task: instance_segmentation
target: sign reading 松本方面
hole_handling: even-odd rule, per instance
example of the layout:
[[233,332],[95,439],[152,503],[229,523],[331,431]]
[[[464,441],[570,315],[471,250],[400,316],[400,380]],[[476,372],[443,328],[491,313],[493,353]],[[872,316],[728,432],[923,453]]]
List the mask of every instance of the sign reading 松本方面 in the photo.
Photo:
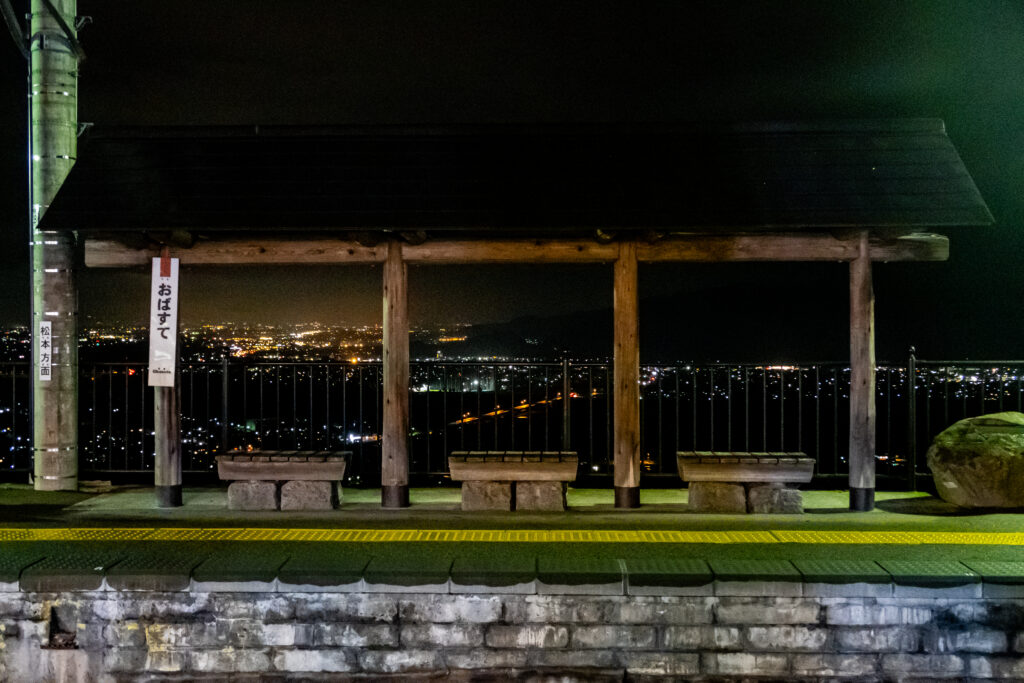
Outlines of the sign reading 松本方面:
[[50,381],[52,368],[52,322],[47,320],[39,322],[39,334],[37,347],[38,351],[38,368],[40,381]]
[[177,317],[178,307],[178,278],[179,260],[175,258],[154,258],[152,268],[152,281],[150,327],[150,342],[148,384],[152,386],[174,386],[176,366]]

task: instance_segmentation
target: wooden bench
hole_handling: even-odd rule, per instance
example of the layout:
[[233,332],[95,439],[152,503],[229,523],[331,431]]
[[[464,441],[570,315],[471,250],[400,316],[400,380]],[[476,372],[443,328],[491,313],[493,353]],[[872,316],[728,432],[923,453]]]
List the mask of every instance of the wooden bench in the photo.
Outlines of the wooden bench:
[[463,510],[501,510],[564,511],[567,483],[576,480],[578,464],[576,451],[454,451],[449,458],[449,468],[452,480],[461,482],[461,504]]
[[228,508],[234,510],[322,510],[335,508],[338,503],[342,481],[350,451],[250,451],[225,454],[216,456],[219,478],[230,482],[228,489]]
[[715,452],[690,451],[677,453],[677,463],[680,476],[689,486],[689,509],[696,512],[717,513],[798,513],[803,512],[801,491],[791,485],[809,482],[813,475],[815,460],[801,453]]

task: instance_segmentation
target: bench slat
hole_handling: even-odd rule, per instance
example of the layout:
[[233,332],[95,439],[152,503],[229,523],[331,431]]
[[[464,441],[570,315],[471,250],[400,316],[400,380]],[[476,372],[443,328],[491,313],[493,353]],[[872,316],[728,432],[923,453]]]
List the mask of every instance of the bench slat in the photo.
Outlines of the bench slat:
[[349,452],[326,452],[321,458],[310,460],[306,454],[293,451],[291,455],[285,455],[281,452],[264,452],[260,455],[238,454],[229,454],[217,456],[218,475],[224,481],[339,481],[343,480]]
[[731,453],[729,457],[715,457],[723,454],[691,451],[677,453],[677,464],[680,477],[686,482],[699,481],[747,483],[805,483],[810,481],[813,475],[815,461],[801,453]]
[[505,451],[501,457],[494,456],[482,458],[461,455],[462,452],[454,452],[449,459],[449,470],[453,481],[575,481],[578,467],[578,458],[574,452],[529,452]]

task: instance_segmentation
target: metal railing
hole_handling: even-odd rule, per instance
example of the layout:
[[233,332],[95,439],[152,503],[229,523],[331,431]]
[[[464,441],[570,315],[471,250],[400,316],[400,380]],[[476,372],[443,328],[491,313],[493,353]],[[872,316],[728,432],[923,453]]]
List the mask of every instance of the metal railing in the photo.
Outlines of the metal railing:
[[[714,363],[644,366],[641,373],[641,465],[646,477],[675,476],[676,450],[802,451],[817,459],[817,477],[844,476],[847,471],[849,368],[840,362],[776,365]],[[577,450],[584,473],[598,484],[612,472],[611,365],[603,362],[561,363],[414,362],[410,375],[410,472],[421,480],[445,477],[447,454],[453,450]],[[211,363],[183,364],[180,371],[184,471],[213,474],[215,453],[233,449],[352,450],[349,484],[379,482],[382,371],[380,363]],[[926,471],[923,452],[934,435],[953,422],[972,415],[1022,408],[1024,361],[920,361],[911,355],[906,366],[880,364],[877,376],[877,473],[913,489],[919,472]],[[80,387],[80,470],[87,477],[150,472],[153,466],[152,392],[145,385],[145,363],[83,363]],[[31,471],[28,364],[0,363],[0,468],[7,473]],[[908,377],[915,376],[914,391],[909,391]]]
[[0,363],[0,472],[27,472],[32,470],[31,450],[32,432],[30,417],[30,392],[29,363],[25,361]]

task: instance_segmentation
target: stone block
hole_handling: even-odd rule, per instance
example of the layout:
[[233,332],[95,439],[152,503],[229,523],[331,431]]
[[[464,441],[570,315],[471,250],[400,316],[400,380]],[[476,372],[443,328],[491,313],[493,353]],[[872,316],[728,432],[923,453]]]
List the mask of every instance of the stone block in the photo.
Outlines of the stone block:
[[836,649],[842,652],[915,652],[918,648],[919,635],[916,629],[904,627],[870,627],[868,628],[848,628],[836,629],[835,634]]
[[149,650],[146,655],[144,663],[144,671],[149,672],[173,673],[182,671],[186,668],[188,651],[183,650]]
[[749,675],[754,672],[761,676],[788,674],[790,667],[789,656],[780,654],[757,654],[742,652],[709,654],[703,658],[705,673],[714,674],[736,674]]
[[735,627],[703,626],[668,626],[663,629],[663,648],[670,650],[691,650],[695,651],[738,650],[742,649],[740,629]]
[[1020,599],[1024,598],[1024,584],[1007,584],[984,582],[982,585],[982,593],[984,598],[1005,599]]
[[247,649],[228,647],[223,649],[213,650],[192,650],[190,653],[191,669],[196,672],[213,673],[253,673],[269,671],[271,660],[267,650],[259,649]]
[[[623,681],[620,658],[616,652],[604,650],[537,649],[530,651],[528,658],[529,666],[554,669],[561,673],[567,669],[574,670],[574,676],[557,677],[553,680],[586,682],[611,680]],[[618,676],[610,679],[606,677],[608,669],[618,669]]]
[[114,647],[103,650],[103,667],[104,671],[112,674],[123,673],[136,676],[144,669],[148,654],[145,649]]
[[894,584],[893,595],[897,598],[956,599],[982,599],[982,582],[953,586],[942,586],[936,587]]
[[235,481],[228,486],[228,509],[235,510],[255,511],[262,510],[275,510],[279,508],[279,491],[276,483],[268,481]]
[[527,511],[564,511],[566,507],[566,492],[567,486],[565,482],[551,481],[521,481],[515,483],[515,504],[516,510]]
[[644,650],[656,648],[656,631],[654,627],[643,626],[602,625],[600,626],[578,626],[573,629],[572,636],[572,644],[573,648],[590,649],[635,649]]
[[278,650],[274,656],[273,663],[275,670],[280,671],[297,673],[304,672],[331,673],[340,673],[351,672],[354,668],[354,664],[350,656],[345,650],[335,649],[315,650]]
[[497,648],[563,648],[567,646],[569,641],[569,630],[564,626],[558,626],[546,624],[534,624],[508,625],[494,624],[487,629],[485,642],[488,647]]
[[966,668],[965,662],[961,657],[953,655],[911,654],[892,654],[881,656],[881,669],[884,674],[895,674],[902,677],[911,676],[921,679],[959,678],[964,675]]
[[271,593],[277,591],[277,584],[276,579],[272,581],[220,581],[216,580],[206,581],[192,580],[191,585],[191,593]]
[[20,593],[20,588],[16,582],[14,590],[19,592],[6,594],[0,593],[0,617],[14,617],[27,616],[26,611],[29,607],[30,603],[24,599],[24,595]]
[[392,622],[398,614],[398,603],[395,596],[363,593],[333,594],[298,593],[285,596],[293,605],[294,618],[307,623],[362,621],[379,622]]
[[280,495],[280,509],[284,511],[289,510],[331,510],[337,506],[336,486],[334,482],[328,481],[311,481],[296,480],[284,482],[281,486]]
[[491,623],[500,621],[502,613],[502,600],[497,597],[484,597],[467,595],[449,596],[434,595],[427,598],[419,598],[412,600],[401,600],[398,609],[402,623],[450,623],[454,622]]
[[[313,638],[314,626],[309,624],[283,623],[273,623],[271,624],[262,624],[252,631],[253,640],[243,639],[232,633],[231,642],[245,646],[260,645],[272,647],[302,647],[307,646],[311,643]],[[232,632],[236,631],[232,628]]]
[[690,512],[721,514],[743,514],[747,513],[747,507],[745,487],[741,484],[698,481],[689,483],[688,490],[688,508]]
[[938,654],[945,653],[959,654],[966,653],[982,653],[986,654],[1007,652],[1008,646],[1008,639],[1004,632],[979,627],[967,628],[930,630],[924,637],[924,648],[926,652]]
[[803,596],[808,597],[831,598],[847,597],[864,598],[887,598],[892,596],[893,588],[891,583],[869,583],[865,582],[845,583],[825,583],[816,582],[803,584]]
[[400,650],[358,650],[359,663],[365,673],[413,673],[438,672],[446,670],[440,651],[431,650],[415,650],[404,649]]
[[712,623],[713,615],[713,599],[703,597],[681,598],[648,598],[609,601],[607,621],[611,623],[636,624],[672,624],[691,625]]
[[432,647],[443,650],[452,647],[478,647],[484,643],[483,626],[476,624],[468,624],[450,623],[448,624],[410,624],[402,626],[400,633],[400,642],[403,647]]
[[[459,650],[445,651],[445,658],[448,665],[452,670],[469,669],[520,669],[527,666],[528,658],[528,651],[520,649],[508,649],[504,650],[492,649]],[[484,677],[484,680],[497,680]],[[454,681],[459,679],[453,676]]]
[[291,621],[296,618],[294,605],[290,596],[278,595],[272,592],[259,595],[248,595],[242,596],[231,593],[210,593],[208,604],[201,607],[198,605],[190,611],[189,615],[206,612],[216,615],[217,619],[247,619],[263,621],[267,623]]
[[538,593],[538,588],[536,580],[508,585],[500,586],[496,586],[477,584],[457,584],[454,580],[450,582],[449,591],[453,594],[459,594],[482,595],[490,594],[511,595],[532,595]]
[[817,652],[823,649],[828,639],[828,630],[820,627],[786,625],[784,626],[753,626],[746,629],[746,637],[750,650],[775,651],[802,651]]
[[750,484],[747,493],[747,511],[756,514],[803,514],[801,491],[795,488],[789,488],[782,484],[775,483],[767,484]]
[[714,595],[714,582],[709,582],[703,585],[687,586],[636,586],[629,582],[629,577],[627,577],[627,582],[626,591],[628,595],[633,596],[666,597],[686,597],[709,596]]
[[861,626],[878,626],[921,625],[932,621],[934,617],[932,610],[922,606],[879,605],[865,604],[858,602],[831,605],[827,606],[826,623],[832,625]]
[[723,624],[748,624],[752,625],[769,624],[817,624],[819,620],[820,606],[817,601],[786,598],[721,598],[716,611],[716,622]]
[[119,648],[140,648],[145,647],[146,641],[145,631],[138,621],[125,621],[106,625],[104,629],[103,637],[109,645],[113,645]]
[[1019,681],[1024,680],[1024,658],[1016,657],[973,657],[970,661],[970,675],[975,678],[1010,680]]
[[876,655],[830,654],[805,654],[793,656],[793,673],[799,676],[805,676],[852,677],[856,676],[873,677],[877,670],[878,660]]
[[714,594],[720,596],[778,597],[801,597],[803,593],[803,584],[795,581],[748,580],[729,581],[716,580],[713,585]]
[[619,596],[624,594],[624,584],[622,580],[612,583],[589,584],[548,583],[537,580],[537,594],[552,595],[568,595]]
[[480,481],[463,481],[461,489],[461,509],[465,511],[512,511],[512,482]]
[[617,620],[610,614],[616,607],[617,601],[609,598],[582,598],[567,596],[557,596],[537,595],[518,599],[505,599],[504,616],[502,620],[508,623],[565,623],[613,623]]
[[312,641],[316,646],[335,647],[395,647],[399,646],[398,627],[390,624],[336,623],[319,623],[312,626]]
[[161,649],[202,645],[199,643],[191,642],[190,633],[200,624],[178,623],[171,624],[159,623],[146,624],[144,642],[151,649]]
[[695,676],[700,673],[700,661],[699,654],[695,653],[632,652],[621,653],[629,681],[634,677],[657,677],[657,679]]

